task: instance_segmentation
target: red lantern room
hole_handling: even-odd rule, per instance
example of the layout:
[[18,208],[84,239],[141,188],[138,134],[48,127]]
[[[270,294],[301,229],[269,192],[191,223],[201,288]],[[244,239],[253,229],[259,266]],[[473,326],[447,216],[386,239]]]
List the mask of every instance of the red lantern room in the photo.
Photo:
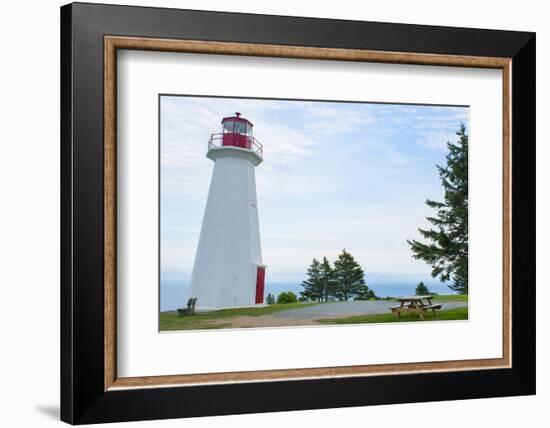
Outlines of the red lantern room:
[[222,128],[222,132],[219,134],[213,134],[210,139],[209,144],[209,149],[230,146],[251,150],[261,158],[263,153],[263,146],[253,136],[253,125],[250,121],[243,117],[241,117],[241,113],[236,112],[234,116],[226,117],[221,120]]
[[253,124],[249,121],[241,116],[240,112],[236,112],[235,116],[222,118],[223,146],[232,146],[251,149],[252,135]]

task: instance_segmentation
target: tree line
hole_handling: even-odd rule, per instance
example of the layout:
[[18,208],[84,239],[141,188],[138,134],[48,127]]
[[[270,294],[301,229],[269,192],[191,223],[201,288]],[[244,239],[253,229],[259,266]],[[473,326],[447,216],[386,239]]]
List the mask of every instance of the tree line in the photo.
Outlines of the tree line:
[[350,299],[361,300],[376,299],[377,297],[374,291],[366,285],[364,271],[352,255],[344,249],[338,256],[332,265],[329,260],[324,256],[321,261],[314,258],[307,270],[307,279],[301,283],[304,289],[300,293],[300,300],[305,300],[321,302],[336,301],[346,301]]

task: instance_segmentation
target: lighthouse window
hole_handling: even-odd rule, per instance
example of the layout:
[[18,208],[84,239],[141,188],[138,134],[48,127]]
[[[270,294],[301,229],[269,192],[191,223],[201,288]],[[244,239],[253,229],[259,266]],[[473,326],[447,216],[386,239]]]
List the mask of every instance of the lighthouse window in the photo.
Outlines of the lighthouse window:
[[242,122],[235,122],[235,133],[243,135],[246,133],[246,124]]
[[234,121],[225,121],[223,124],[223,132],[226,133],[231,133],[235,132],[233,130]]

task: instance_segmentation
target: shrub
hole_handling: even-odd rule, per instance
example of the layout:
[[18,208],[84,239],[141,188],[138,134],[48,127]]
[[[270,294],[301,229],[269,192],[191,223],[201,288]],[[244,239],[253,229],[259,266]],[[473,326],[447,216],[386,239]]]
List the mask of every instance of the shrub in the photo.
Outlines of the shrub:
[[380,300],[381,298],[377,296],[373,290],[371,289],[367,289],[369,290],[365,293],[360,294],[353,299],[356,301],[376,300]]
[[277,297],[277,304],[280,304],[293,303],[298,301],[296,294],[290,291],[286,292],[284,292],[280,293]]

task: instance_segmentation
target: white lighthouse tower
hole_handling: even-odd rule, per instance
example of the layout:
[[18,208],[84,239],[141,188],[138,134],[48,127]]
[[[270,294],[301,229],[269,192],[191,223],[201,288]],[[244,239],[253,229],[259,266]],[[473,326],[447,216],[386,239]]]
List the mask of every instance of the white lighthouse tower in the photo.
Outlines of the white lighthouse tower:
[[212,135],[209,139],[207,157],[215,163],[213,171],[191,279],[191,296],[197,299],[196,304],[198,310],[251,306],[264,303],[265,266],[262,262],[255,180],[255,167],[262,163],[263,147],[252,135],[253,124],[236,112],[235,116],[222,118],[222,133]]

